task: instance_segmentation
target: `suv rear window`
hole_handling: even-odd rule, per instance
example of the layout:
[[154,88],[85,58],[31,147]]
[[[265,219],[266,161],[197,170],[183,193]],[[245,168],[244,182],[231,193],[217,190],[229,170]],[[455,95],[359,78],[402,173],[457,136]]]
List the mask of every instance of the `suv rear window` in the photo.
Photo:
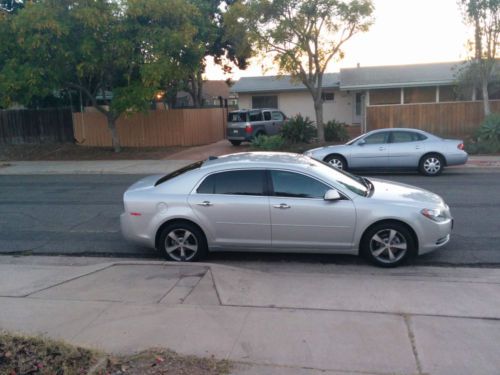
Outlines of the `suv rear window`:
[[230,112],[228,115],[228,122],[246,122],[247,120],[247,112]]

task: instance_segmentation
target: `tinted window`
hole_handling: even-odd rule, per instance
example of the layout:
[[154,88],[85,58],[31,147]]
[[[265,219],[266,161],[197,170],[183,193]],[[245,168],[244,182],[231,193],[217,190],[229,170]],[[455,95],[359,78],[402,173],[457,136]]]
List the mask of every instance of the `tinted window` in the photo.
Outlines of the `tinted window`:
[[228,115],[228,122],[246,122],[247,120],[247,113],[245,112],[230,112]]
[[393,143],[413,142],[418,140],[418,137],[416,133],[411,132],[399,131],[394,131],[396,132],[392,132],[392,143]]
[[249,120],[250,122],[257,121],[261,121],[263,120],[262,113],[259,111],[254,111],[249,113]]
[[264,115],[264,120],[268,121],[271,120],[271,113],[267,111],[263,113]]
[[252,170],[247,171],[232,171],[213,174],[207,177],[197,189],[197,193],[202,194],[218,194],[241,195],[264,195],[265,177],[264,171]]
[[273,111],[272,114],[272,118],[273,120],[282,121],[284,120],[284,116],[281,112],[277,111]]
[[365,144],[375,144],[386,143],[387,141],[387,137],[388,133],[386,132],[380,132],[382,133],[378,133],[370,135],[364,138]]
[[296,173],[284,171],[271,171],[272,180],[275,196],[309,198],[323,198],[325,194],[330,188],[326,185],[312,178]]
[[155,184],[155,186],[157,186],[167,181],[183,174],[189,171],[200,168],[203,163],[203,161],[199,161],[179,169],[171,173],[164,176],[158,180]]

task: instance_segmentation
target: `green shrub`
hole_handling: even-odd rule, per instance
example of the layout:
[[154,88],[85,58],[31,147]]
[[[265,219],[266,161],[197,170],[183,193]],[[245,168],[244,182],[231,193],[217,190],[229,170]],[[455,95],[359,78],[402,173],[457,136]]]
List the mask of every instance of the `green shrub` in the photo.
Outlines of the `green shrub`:
[[477,137],[479,141],[483,141],[496,143],[500,143],[500,113],[493,113],[488,116],[484,120],[477,132]]
[[269,136],[265,135],[261,135],[257,137],[252,141],[252,147],[260,150],[267,151],[281,150],[285,143],[285,141],[282,136],[278,135]]
[[325,125],[324,129],[325,133],[325,140],[328,141],[344,142],[348,140],[349,137],[345,123],[341,123],[334,120],[328,121]]
[[282,135],[285,140],[291,143],[309,143],[312,138],[316,136],[316,129],[314,125],[314,122],[307,117],[303,118],[300,114],[290,119],[283,125],[282,130]]

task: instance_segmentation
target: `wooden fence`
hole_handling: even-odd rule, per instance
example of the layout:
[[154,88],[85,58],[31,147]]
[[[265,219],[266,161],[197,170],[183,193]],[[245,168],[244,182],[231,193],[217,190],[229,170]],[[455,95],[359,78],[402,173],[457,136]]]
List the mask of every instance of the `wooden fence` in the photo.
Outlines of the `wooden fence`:
[[[367,107],[367,130],[371,130],[383,128],[404,127],[408,127],[421,129],[443,137],[451,137],[466,138],[471,137],[484,119],[483,104],[480,100],[473,102],[458,102],[421,104],[391,105],[371,106]],[[500,100],[490,101],[492,112],[500,112]]]
[[[211,143],[224,139],[227,115],[227,110],[223,108],[204,108],[200,109],[179,109],[156,111],[152,111],[146,114],[139,113],[128,117],[124,115],[117,122],[117,129],[121,145],[125,147],[152,147],[175,146],[191,146]],[[110,147],[112,143],[105,116],[97,112],[73,113],[75,138],[81,145]]]
[[60,109],[54,109],[28,110],[4,110],[0,111],[0,144],[48,143],[56,143],[73,142],[74,138],[71,109]]

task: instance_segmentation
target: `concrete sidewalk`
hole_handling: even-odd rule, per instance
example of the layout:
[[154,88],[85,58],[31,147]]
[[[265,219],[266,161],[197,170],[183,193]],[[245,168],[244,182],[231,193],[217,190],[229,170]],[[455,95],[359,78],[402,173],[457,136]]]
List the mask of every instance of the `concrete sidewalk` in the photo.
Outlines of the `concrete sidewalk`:
[[155,346],[168,347],[180,353],[226,358],[236,362],[235,374],[302,374],[433,374],[467,375],[498,374],[500,366],[500,269],[486,269],[411,267],[387,270],[364,266],[338,266],[329,274],[298,272],[264,272],[204,263],[180,264],[157,261],[136,261],[99,258],[19,257],[0,257],[0,329],[47,335],[74,343],[114,352],[127,353]]
[[[22,175],[45,174],[166,174],[193,162],[193,159],[182,159],[176,160],[170,159],[168,160],[127,160],[105,161],[22,161],[0,162],[0,175]],[[500,168],[500,156],[472,156],[466,165],[454,167],[450,167],[450,169],[456,169]],[[197,160],[201,160],[206,159],[207,154],[205,151]],[[186,153],[185,157],[190,157]]]

